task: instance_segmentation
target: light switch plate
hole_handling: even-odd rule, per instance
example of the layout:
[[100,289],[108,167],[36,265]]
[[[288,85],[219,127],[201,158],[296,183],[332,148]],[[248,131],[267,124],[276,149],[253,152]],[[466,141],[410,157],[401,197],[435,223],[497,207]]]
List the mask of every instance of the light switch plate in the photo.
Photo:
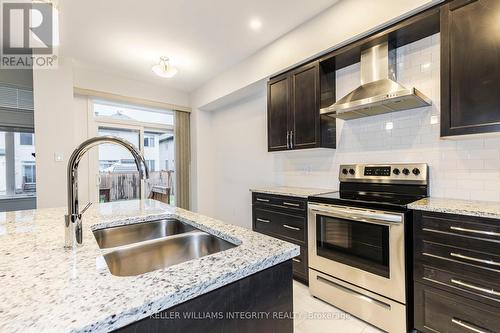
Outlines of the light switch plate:
[[64,155],[61,153],[56,153],[58,152],[54,153],[54,160],[57,162],[62,162],[64,159]]

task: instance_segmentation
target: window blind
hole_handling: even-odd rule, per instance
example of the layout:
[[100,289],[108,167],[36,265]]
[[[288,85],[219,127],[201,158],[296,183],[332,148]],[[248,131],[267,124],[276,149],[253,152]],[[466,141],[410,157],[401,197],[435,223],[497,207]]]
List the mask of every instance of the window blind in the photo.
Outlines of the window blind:
[[0,131],[33,132],[34,126],[34,110],[33,91],[29,89],[5,84],[0,84]]

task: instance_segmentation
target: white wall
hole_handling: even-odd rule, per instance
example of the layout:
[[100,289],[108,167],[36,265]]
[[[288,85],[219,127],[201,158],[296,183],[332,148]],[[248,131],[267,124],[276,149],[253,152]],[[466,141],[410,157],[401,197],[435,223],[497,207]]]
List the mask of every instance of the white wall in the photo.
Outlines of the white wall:
[[282,183],[283,167],[283,156],[287,153],[268,153],[266,130],[267,125],[265,89],[261,89],[260,93],[247,98],[236,105],[231,105],[212,114],[213,149],[212,151],[214,164],[211,179],[213,183],[211,192],[212,200],[212,210],[210,214],[230,223],[249,226],[247,217],[251,214],[249,187],[266,186]]
[[[64,206],[67,198],[66,181],[66,164],[74,145],[73,139],[75,126],[73,109],[73,75],[71,62],[59,57],[59,68],[55,70],[38,69],[33,71],[33,81],[35,118],[36,158],[37,180],[37,208]],[[57,152],[63,154],[65,158],[63,162],[56,162],[53,155]]]
[[188,93],[165,87],[159,77],[158,85],[154,85],[122,77],[114,73],[108,73],[101,70],[95,70],[74,65],[74,86],[79,88],[88,89],[111,93],[129,97],[144,99],[182,106],[190,106]]
[[[439,0],[341,0],[315,17],[260,50],[250,57],[209,81],[192,94],[192,106],[198,108],[230,94],[257,81],[264,79],[275,73],[292,67],[299,63],[323,53],[327,50],[337,48],[358,37],[396,20],[413,12],[424,6],[428,6],[443,1]],[[265,25],[264,27],[261,33],[265,33]]]
[[[202,206],[210,215],[230,223],[251,227],[251,204],[249,187],[280,185],[331,188],[338,188],[338,172],[340,163],[351,163],[424,162],[430,165],[430,188],[431,196],[500,201],[500,138],[481,138],[457,140],[443,140],[439,138],[439,123],[431,124],[431,119],[439,120],[440,95],[439,88],[439,34],[398,49],[398,80],[408,87],[414,85],[433,100],[433,105],[429,107],[347,121],[338,120],[338,150],[321,149],[287,152],[267,153],[266,130],[266,98],[265,85],[262,85],[259,93],[231,105],[208,112],[211,137],[209,143],[212,149],[203,153],[211,156],[210,177],[207,181],[211,184],[205,193],[211,206]],[[337,71],[337,99],[358,86],[360,77],[359,63]],[[393,122],[393,130],[386,130],[386,122]]]

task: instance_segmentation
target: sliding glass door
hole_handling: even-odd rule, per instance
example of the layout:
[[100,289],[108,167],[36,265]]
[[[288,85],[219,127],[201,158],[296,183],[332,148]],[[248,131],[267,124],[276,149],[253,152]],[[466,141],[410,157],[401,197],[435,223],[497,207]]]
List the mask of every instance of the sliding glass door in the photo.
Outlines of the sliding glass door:
[[134,144],[143,155],[146,161],[151,177],[146,181],[141,183],[134,161],[130,153],[123,148],[115,145],[109,144],[99,146],[98,155],[94,157],[97,162],[93,168],[98,170],[97,181],[99,202],[105,202],[146,198],[152,198],[175,206],[175,155],[173,115],[166,111],[146,109],[94,101],[92,105],[92,124],[95,129],[95,135],[111,135],[120,137]]
[[[140,199],[141,181],[134,160],[128,150],[120,146],[113,144],[104,144],[99,146],[99,202],[105,202],[136,199]],[[140,130],[138,129],[99,126],[98,133],[99,136],[108,135],[119,137],[128,141],[134,145],[140,151]]]

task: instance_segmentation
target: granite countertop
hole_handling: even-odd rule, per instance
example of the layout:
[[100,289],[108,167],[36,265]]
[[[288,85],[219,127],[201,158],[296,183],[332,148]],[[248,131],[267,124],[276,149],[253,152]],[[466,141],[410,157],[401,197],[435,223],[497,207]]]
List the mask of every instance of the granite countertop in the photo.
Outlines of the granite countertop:
[[[0,332],[105,332],[119,328],[287,260],[299,254],[299,247],[246,229],[148,199],[95,205],[86,212],[83,221],[84,230],[83,245],[75,251],[64,249],[64,208],[34,210],[0,213],[0,284],[2,291],[0,295]],[[167,217],[173,217],[239,246],[224,251],[137,276],[119,277],[111,275],[91,230],[109,226],[142,222]]]
[[500,219],[500,202],[477,201],[456,199],[436,198],[431,197],[419,200],[408,205],[408,208],[416,210],[447,213],[453,214],[475,216],[489,218]]
[[264,193],[280,195],[297,197],[306,198],[310,196],[337,191],[333,189],[306,188],[300,187],[277,186],[273,186],[275,187],[271,187],[253,188],[249,190],[252,192]]

